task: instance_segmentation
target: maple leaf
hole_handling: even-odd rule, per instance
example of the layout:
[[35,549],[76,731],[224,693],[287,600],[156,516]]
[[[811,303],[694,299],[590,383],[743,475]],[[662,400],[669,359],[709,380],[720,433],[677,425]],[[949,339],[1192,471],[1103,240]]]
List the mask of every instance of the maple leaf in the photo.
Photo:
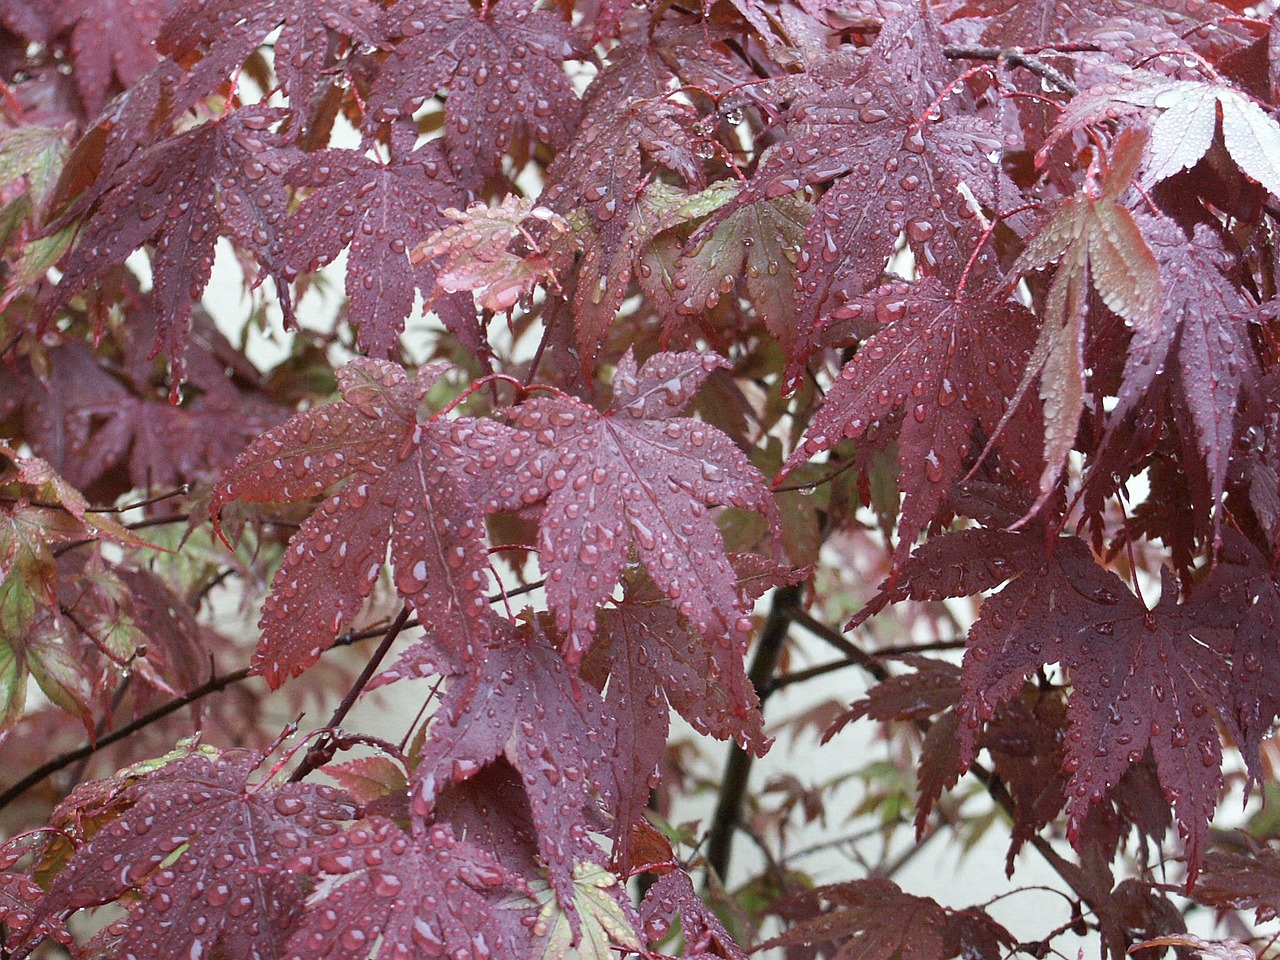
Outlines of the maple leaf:
[[735,289],[741,276],[745,292],[768,331],[788,348],[794,331],[796,261],[812,208],[796,197],[786,196],[739,207],[681,255],[671,284],[680,291],[680,312],[698,314],[713,309],[721,297]]
[[[449,223],[443,210],[464,203],[466,198],[448,174],[437,144],[427,143],[405,156],[384,164],[356,150],[324,150],[298,164],[289,172],[289,184],[306,190],[306,196],[290,216],[287,228],[285,258],[291,272],[312,272],[335,259],[344,248],[349,248],[345,279],[350,320],[358,326],[358,343],[365,352],[385,356],[392,355],[418,290],[431,300],[437,275],[432,263],[411,264],[407,251],[412,243]],[[482,352],[482,342],[472,323],[464,325],[453,312],[441,316],[473,352]]]
[[370,118],[377,123],[410,117],[427,99],[445,92],[445,145],[454,169],[470,187],[479,187],[497,166],[498,158],[526,132],[557,150],[571,139],[581,108],[562,61],[583,56],[566,23],[556,12],[535,9],[533,0],[505,0],[479,8],[464,0],[403,0],[384,15],[384,31],[395,40],[391,56],[382,64],[369,95]]
[[1236,259],[1226,252],[1219,232],[1205,223],[1196,224],[1191,235],[1167,218],[1142,218],[1142,229],[1159,263],[1164,293],[1164,308],[1155,323],[1139,328],[1130,344],[1121,389],[1106,440],[1115,440],[1117,431],[1138,411],[1154,405],[1153,395],[1165,392],[1177,413],[1190,421],[1209,481],[1208,502],[1216,524],[1235,434],[1235,411],[1246,384],[1255,382],[1259,372],[1246,320],[1254,308],[1231,278],[1237,268]]
[[126,90],[157,65],[158,59],[155,42],[163,20],[175,4],[174,0],[70,0],[58,4],[54,30],[70,32],[71,49],[75,57],[75,80],[88,114],[92,117],[101,111],[114,80]]
[[932,899],[908,895],[889,879],[875,878],[820,887],[800,896],[815,907],[822,903],[821,912],[762,944],[760,949],[824,943],[836,943],[835,960],[943,960],[948,955],[944,949],[948,916],[945,910]]
[[1269,736],[1280,713],[1280,661],[1273,627],[1280,621],[1280,589],[1273,578],[1271,558],[1234,531],[1226,531],[1217,564],[1189,598],[1201,620],[1221,630],[1230,643],[1231,674],[1228,683],[1228,696],[1223,705],[1228,725],[1254,782],[1261,784],[1265,775],[1261,752],[1261,741]]
[[1140,116],[1150,121],[1150,135],[1144,154],[1142,182],[1147,188],[1194,166],[1205,156],[1221,126],[1223,145],[1241,170],[1274,194],[1280,195],[1280,125],[1252,99],[1225,83],[1179,80],[1146,70],[1118,71],[1108,83],[1096,85],[1072,100],[1036,155],[1040,162],[1060,139],[1076,131],[1129,116]]
[[[444,258],[436,277],[439,287],[451,293],[473,290],[477,304],[495,312],[510,311],[521,298],[529,296],[538,284],[558,287],[558,275],[570,266],[578,246],[567,221],[549,209],[508,194],[497,208],[480,203],[470,204],[464,212],[446,208],[443,215],[456,223],[431,235],[411,252],[411,261],[416,264],[432,258]],[[530,218],[547,226],[536,240],[522,224]],[[512,244],[523,245],[528,252],[513,252]]]
[[680,869],[673,869],[664,874],[646,890],[639,912],[644,934],[650,944],[656,944],[665,937],[677,916],[680,920],[680,929],[684,939],[686,956],[711,956],[731,960],[747,960],[747,955],[734,940],[718,917],[697,894],[687,873]]
[[569,219],[579,207],[588,213],[595,235],[586,237],[573,294],[574,337],[583,369],[589,369],[637,270],[636,256],[642,247],[643,220],[637,208],[653,170],[669,169],[694,190],[704,186],[703,162],[694,151],[694,144],[707,141],[694,132],[695,112],[668,99],[680,65],[704,61],[717,64],[724,59],[722,42],[708,43],[707,24],[667,26],[652,29],[646,24],[623,30],[620,45],[610,54],[610,62],[588,89],[583,118],[575,137],[548,167],[542,203]]
[[612,873],[595,863],[581,862],[574,865],[571,896],[572,912],[566,907],[563,898],[540,897],[543,903],[533,929],[535,934],[546,939],[539,960],[565,960],[573,953],[584,960],[611,960],[615,947],[642,953],[644,949],[635,928],[635,912],[628,900],[624,887]]
[[1027,244],[1012,268],[1016,274],[1058,263],[1045,297],[1043,326],[1027,371],[1040,371],[1045,425],[1045,467],[1040,479],[1041,503],[1052,493],[1076,437],[1085,388],[1084,350],[1089,286],[1093,286],[1107,307],[1141,331],[1153,326],[1160,316],[1162,290],[1159,265],[1133,217],[1120,201],[1130,185],[1141,158],[1144,137],[1128,129],[1117,136],[1101,177],[1061,204],[1048,221]]
[[[122,263],[144,243],[152,242],[153,298],[157,314],[154,353],[164,350],[172,365],[175,392],[182,377],[187,331],[193,308],[209,280],[220,228],[247,246],[269,270],[277,268],[281,254],[279,228],[283,226],[286,200],[282,175],[290,154],[268,129],[278,115],[269,109],[242,108],[147,147],[95,188],[96,200],[79,232],[77,245],[44,312],[47,318],[85,288]],[[277,274],[277,291],[284,292],[283,278]]]
[[490,508],[515,510],[546,499],[538,537],[548,600],[575,660],[587,647],[599,607],[613,593],[633,545],[650,575],[694,630],[728,636],[748,611],[709,507],[732,506],[756,510],[777,526],[777,513],[763,477],[726,435],[708,424],[677,416],[712,371],[728,363],[712,354],[666,353],[652,356],[638,372],[630,351],[617,363],[611,408],[604,414],[568,396],[536,397],[507,412],[517,431],[507,436]]
[[60,921],[50,917],[38,919],[45,891],[30,875],[10,869],[30,853],[22,839],[15,836],[0,846],[0,939],[8,950],[13,951],[27,943],[53,938],[74,955],[75,941]]
[[161,52],[176,59],[186,60],[196,53],[202,58],[193,71],[202,76],[206,84],[220,82],[238,70],[248,57],[278,27],[282,28],[274,44],[273,62],[285,93],[296,103],[306,102],[326,72],[333,71],[332,54],[326,54],[334,33],[354,42],[377,46],[381,38],[372,30],[382,9],[374,0],[257,0],[249,6],[239,0],[177,0],[155,43]]
[[[1001,48],[1034,48],[1093,42],[1118,61],[1132,61],[1156,49],[1181,49],[1188,44],[1205,47],[1208,53],[1224,44],[1234,47],[1249,35],[1247,29],[1241,26],[1237,8],[1212,1],[1190,6],[1180,0],[1096,0],[1068,3],[1050,0],[971,0],[957,11],[956,16],[978,16],[984,27],[981,41]],[[1203,28],[1208,22],[1216,26],[1214,32]]]
[[1188,843],[1189,884],[1193,882],[1221,785],[1221,741],[1213,714],[1226,702],[1223,689],[1228,671],[1221,650],[1231,650],[1229,637],[1179,602],[1176,583],[1166,569],[1159,604],[1150,610],[1112,573],[1097,565],[1082,540],[1066,537],[1039,569],[1025,572],[984,604],[979,618],[969,632],[964,668],[959,734],[962,760],[967,764],[976,753],[979,725],[993,716],[996,706],[1014,695],[1027,677],[1046,664],[1059,663],[1069,672],[1072,688],[1066,714],[1070,723],[1063,768],[1069,773],[1066,810],[1070,837],[1075,841],[1091,809],[1150,748],[1161,785]]
[[307,870],[318,882],[282,955],[285,960],[351,957],[378,944],[395,945],[393,952],[414,950],[425,956],[519,956],[530,934],[519,913],[495,908],[496,894],[517,881],[478,846],[456,839],[446,824],[418,825],[410,835],[390,820],[374,816],[320,842],[291,862],[291,868]]
[[478,773],[463,781],[448,784],[436,799],[433,809],[436,821],[449,823],[456,835],[480,846],[512,873],[521,877],[532,877],[542,872],[538,862],[538,837],[529,800],[520,773],[503,756],[488,764]]
[[881,444],[895,436],[898,442],[899,488],[904,497],[898,520],[897,559],[904,560],[919,534],[940,511],[952,486],[963,476],[975,436],[994,437],[1016,395],[1031,348],[1033,320],[1028,311],[1016,303],[994,300],[992,288],[954,295],[935,280],[925,280],[913,285],[898,318],[862,343],[827,396],[824,404],[809,426],[805,440],[784,467],[783,475],[845,438]]
[[[598,687],[606,686],[605,705],[608,714],[618,719],[618,746],[623,757],[629,758],[630,777],[619,777],[619,812],[615,832],[615,862],[629,864],[632,837],[630,828],[648,806],[650,788],[657,785],[655,775],[668,739],[670,711],[673,706],[696,731],[723,739],[736,739],[745,749],[760,757],[772,741],[764,735],[758,697],[745,671],[743,656],[752,634],[745,630],[709,637],[683,623],[673,603],[649,578],[636,570],[626,577],[623,600],[601,611],[599,635],[584,664],[585,675]],[[751,601],[786,580],[753,556],[734,558],[741,574],[740,589]]]
[[1272,920],[1280,914],[1280,858],[1274,848],[1244,834],[1241,838],[1248,848],[1244,852],[1214,851],[1206,855],[1203,870],[1195,889],[1195,897],[1198,902],[1217,908],[1254,909],[1256,921],[1260,923]]
[[789,360],[788,381],[793,383],[813,347],[812,337],[816,327],[846,298],[860,295],[876,284],[900,236],[905,236],[921,275],[936,275],[941,264],[951,270],[968,259],[974,229],[974,212],[960,185],[968,187],[972,196],[985,194],[982,183],[993,175],[986,157],[998,143],[994,130],[973,118],[932,119],[933,108],[950,73],[931,16],[908,13],[885,22],[877,40],[849,77],[809,88],[785,117],[789,137],[765,153],[753,177],[734,203],[709,219],[694,239],[695,243],[740,206],[796,192],[807,185],[834,181],[819,201],[806,228],[800,259],[796,303],[796,348]]
[[254,441],[220,479],[209,507],[214,518],[227,502],[292,502],[309,500],[342,481],[345,485],[316,509],[291,540],[260,620],[262,634],[253,665],[274,687],[309,667],[352,618],[371,589],[390,549],[396,588],[452,654],[466,660],[488,634],[487,565],[483,518],[466,467],[503,437],[499,423],[487,422],[483,431],[464,419],[420,421],[419,411],[427,392],[444,372],[444,364],[423,367],[411,382],[403,369],[387,362],[361,358],[347,365],[337,375],[344,400],[302,413]]
[[460,675],[447,670],[429,651],[419,652],[416,673],[450,672],[450,684],[421,748],[412,783],[414,812],[429,816],[444,788],[478,775],[490,761],[503,756],[519,773],[527,793],[541,855],[562,904],[572,903],[574,862],[597,852],[583,827],[599,820],[600,803],[611,806],[618,790],[616,728],[595,690],[577,680],[534,622],[512,626],[502,621],[477,668]]
[[134,890],[138,896],[116,943],[117,953],[159,957],[195,955],[220,948],[232,956],[278,956],[302,909],[301,894],[283,868],[287,860],[339,829],[336,822],[353,818],[356,809],[334,788],[305,784],[270,786],[246,782],[263,760],[260,754],[234,749],[216,758],[198,755],[169,762],[126,787],[122,799],[127,808],[86,842],[50,885],[43,909],[49,916],[113,901]]

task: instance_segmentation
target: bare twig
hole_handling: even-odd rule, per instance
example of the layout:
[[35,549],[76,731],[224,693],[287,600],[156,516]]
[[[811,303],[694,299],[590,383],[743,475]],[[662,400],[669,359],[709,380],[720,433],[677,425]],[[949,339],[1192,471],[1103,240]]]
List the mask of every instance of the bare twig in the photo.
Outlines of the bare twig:
[[336,744],[335,732],[347,715],[398,637],[410,619],[410,609],[406,604],[387,629],[380,644],[370,657],[359,675],[333,713],[327,725],[327,732],[308,750],[298,767],[289,778],[289,782],[299,782],[315,769],[325,763],[332,757]]
[[[735,742],[730,747],[717,804],[707,836],[707,864],[718,878],[724,879],[730,860],[733,836],[739,824],[743,799],[745,795],[753,760],[752,756]],[[763,705],[769,693],[769,686],[788,630],[795,614],[800,609],[801,589],[798,585],[779,588],[776,592],[749,670],[749,676]]]
[[[976,46],[945,46],[942,51],[948,59],[962,59],[999,62],[1004,62],[1027,70],[1071,96],[1075,96],[1079,93],[1077,85],[1056,68],[1047,63],[1034,53],[1018,48],[1007,48]],[[1071,50],[1076,51],[1097,50],[1096,46],[1084,45],[1076,45]]]

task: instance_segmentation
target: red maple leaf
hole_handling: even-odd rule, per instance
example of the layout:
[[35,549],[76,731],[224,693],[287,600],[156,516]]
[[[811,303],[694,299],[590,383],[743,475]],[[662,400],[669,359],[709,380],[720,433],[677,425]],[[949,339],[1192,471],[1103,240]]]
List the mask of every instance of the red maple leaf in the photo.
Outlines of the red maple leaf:
[[320,839],[339,831],[336,821],[352,819],[356,809],[335,788],[306,784],[265,785],[246,782],[264,759],[257,753],[235,749],[217,757],[199,754],[169,762],[127,786],[119,801],[125,810],[91,837],[52,881],[42,908],[45,916],[59,916],[76,909],[112,902],[131,892],[130,916],[108,933],[118,955],[161,957],[198,955],[220,948],[229,956],[278,956],[302,908],[302,895],[291,874],[283,870],[285,862]]
[[[723,42],[707,23],[691,20],[652,26],[645,17],[625,28],[606,68],[588,90],[583,119],[576,136],[549,167],[542,202],[568,219],[581,208],[589,215],[594,235],[587,235],[572,294],[574,336],[583,367],[589,369],[637,270],[636,258],[640,247],[636,227],[647,219],[638,207],[644,186],[658,169],[666,168],[695,190],[705,183],[704,163],[696,152],[697,145],[710,143],[705,135],[695,134],[696,112],[669,98],[671,85],[701,62],[713,69],[733,61],[723,53]],[[726,89],[731,85],[724,77],[706,77],[706,90]]]
[[[502,756],[520,773],[529,802],[540,852],[562,905],[572,902],[574,860],[591,859],[601,855],[585,831],[601,828],[601,803],[611,809],[618,792],[620,750],[614,720],[604,709],[598,692],[573,677],[564,660],[533,621],[514,626],[503,620],[477,669],[454,676],[422,746],[412,785],[415,813],[430,815],[441,792],[482,772],[490,762]],[[452,672],[427,651],[418,664],[418,672]]]
[[418,825],[408,834],[390,820],[376,817],[355,824],[315,846],[289,865],[306,870],[317,880],[317,888],[281,956],[285,960],[339,960],[381,942],[396,945],[393,953],[427,956],[524,956],[532,924],[517,909],[495,908],[496,894],[518,886],[516,879],[476,845],[457,839],[446,824]]
[[1260,372],[1248,330],[1248,320],[1254,309],[1232,277],[1239,264],[1226,252],[1219,231],[1201,222],[1189,237],[1173,220],[1145,217],[1138,221],[1159,263],[1164,289],[1164,306],[1154,323],[1138,328],[1128,350],[1122,384],[1106,440],[1115,442],[1137,413],[1154,405],[1157,394],[1167,395],[1177,416],[1190,422],[1208,479],[1208,502],[1200,505],[1217,519],[1235,436],[1235,414],[1244,385],[1257,382]]
[[411,382],[403,369],[384,361],[357,359],[338,373],[343,401],[301,413],[256,440],[221,478],[210,504],[214,518],[228,501],[289,502],[309,500],[344,480],[345,485],[316,509],[291,540],[260,622],[263,633],[253,663],[273,687],[310,666],[355,615],[385,562],[389,544],[397,589],[450,652],[465,660],[488,635],[488,602],[483,591],[488,581],[484,518],[466,468],[504,436],[502,425],[486,420],[482,431],[467,419],[420,421],[418,408],[445,365],[424,366]]
[[158,63],[155,42],[163,20],[174,4],[174,0],[65,0],[56,6],[55,32],[70,30],[71,49],[75,56],[75,79],[88,114],[93,117],[101,110],[115,80],[120,88],[129,88]]
[[932,16],[907,14],[887,21],[875,43],[850,74],[836,82],[815,82],[783,118],[790,136],[764,154],[758,170],[734,202],[713,216],[694,237],[695,243],[740,206],[796,192],[807,185],[834,181],[819,201],[806,228],[800,261],[796,305],[796,350],[789,359],[788,380],[794,382],[814,346],[814,330],[844,302],[876,286],[900,236],[905,236],[921,276],[956,270],[968,260],[977,233],[971,201],[961,190],[962,183],[979,198],[995,174],[986,156],[1000,143],[993,128],[973,116],[934,119],[945,81],[956,72],[945,60]]
[[680,920],[680,928],[685,944],[684,957],[717,957],[726,960],[747,960],[747,955],[734,940],[715,913],[698,896],[687,873],[680,869],[672,869],[661,876],[646,892],[639,911],[645,937],[653,945],[665,937],[677,916]]
[[[1211,2],[1189,5],[1179,0],[1095,0],[1065,3],[1057,0],[971,0],[957,11],[958,17],[975,16],[985,25],[982,42],[1005,48],[1035,48],[1095,42],[1118,61],[1131,61],[1155,49],[1179,49],[1189,44],[1220,53],[1247,40],[1250,32],[1232,5]],[[1215,31],[1202,30],[1204,24],[1213,22]]]
[[496,470],[490,509],[518,510],[545,499],[539,542],[548,600],[575,660],[587,648],[598,608],[609,598],[634,548],[652,578],[688,623],[701,633],[728,637],[748,611],[710,508],[724,506],[751,508],[777,524],[777,512],[764,478],[723,432],[703,422],[677,416],[712,371],[728,363],[714,354],[665,353],[652,356],[639,371],[629,350],[614,372],[612,407],[604,414],[568,396],[536,397],[507,412],[517,431],[507,436]]
[[[325,149],[295,166],[289,173],[289,184],[306,190],[305,197],[288,219],[285,259],[292,273],[313,271],[334,260],[343,249],[349,247],[346,275],[349,319],[358,326],[359,345],[366,353],[391,356],[419,290],[430,300],[434,294],[436,268],[430,261],[412,265],[407,252],[410,246],[451,222],[442,211],[466,205],[467,197],[453,181],[436,144],[427,143],[407,155],[383,164],[356,150]],[[473,319],[468,324],[455,312],[443,312],[442,318],[474,353],[484,349]]]
[[[689,627],[678,614],[672,601],[641,570],[626,576],[623,600],[601,611],[599,634],[584,663],[584,672],[596,686],[604,688],[606,710],[619,720],[617,735],[622,756],[629,758],[630,776],[619,779],[619,821],[629,830],[617,833],[614,860],[627,865],[632,837],[629,828],[649,805],[650,788],[657,785],[656,773],[667,742],[671,708],[675,708],[698,732],[736,741],[756,755],[762,755],[772,741],[764,734],[758,697],[745,671],[743,658],[752,634],[749,630],[708,637]],[[734,557],[744,578],[739,582],[744,595],[752,600],[786,580],[753,557]]]
[[453,167],[469,186],[480,187],[495,168],[499,157],[526,133],[558,150],[572,137],[581,107],[562,62],[584,55],[564,19],[557,12],[535,9],[532,0],[507,0],[478,7],[465,0],[402,0],[385,15],[384,31],[396,42],[374,81],[369,97],[370,117],[378,123],[408,117],[429,98],[445,92],[445,145]]
[[234,73],[277,27],[281,28],[273,49],[273,63],[286,94],[297,103],[306,103],[325,72],[334,69],[331,57],[326,55],[333,34],[373,46],[378,42],[374,28],[382,8],[373,0],[258,0],[248,5],[241,0],[178,0],[157,39],[157,47],[168,56],[184,61],[195,53],[202,59],[192,70],[207,83],[218,83]]
[[1150,748],[1165,797],[1173,805],[1181,832],[1188,841],[1189,882],[1193,881],[1222,783],[1220,737],[1214,714],[1230,701],[1224,689],[1230,669],[1222,652],[1231,650],[1231,637],[1186,605],[1179,605],[1177,584],[1166,568],[1160,602],[1150,610],[1115,575],[1097,564],[1082,540],[1065,537],[1038,569],[1028,570],[987,601],[969,634],[964,665],[959,734],[963,761],[970,761],[977,751],[980,725],[994,716],[997,706],[1019,692],[1025,679],[1045,665],[1058,663],[1069,673],[1072,689],[1066,714],[1070,723],[1063,768],[1071,775],[1067,785],[1069,834],[1075,841],[1090,810]]
[[[174,369],[174,391],[182,377],[188,328],[193,309],[209,280],[217,237],[223,232],[234,236],[269,269],[275,270],[281,257],[279,229],[283,226],[286,203],[283,175],[290,153],[269,130],[278,113],[254,107],[236,110],[144,149],[94,187],[93,205],[79,232],[78,242],[44,314],[48,316],[124,261],[146,242],[154,243],[151,260],[156,326],[153,354],[164,350]],[[277,290],[286,289],[277,273]]]
[[899,485],[903,500],[898,522],[897,558],[904,560],[920,532],[939,514],[953,485],[963,476],[976,437],[994,437],[1012,399],[1017,393],[1035,333],[1034,318],[1023,306],[994,298],[992,290],[951,294],[937,281],[927,279],[911,286],[898,311],[899,317],[861,344],[810,425],[805,442],[790,459],[784,473],[847,438],[882,444],[894,438],[898,443]]
[[820,887],[797,897],[811,915],[780,935],[765,942],[760,948],[786,947],[791,948],[821,944],[833,944],[835,960],[941,960],[950,955],[945,951],[948,914],[935,900],[908,895],[889,879],[875,878]]

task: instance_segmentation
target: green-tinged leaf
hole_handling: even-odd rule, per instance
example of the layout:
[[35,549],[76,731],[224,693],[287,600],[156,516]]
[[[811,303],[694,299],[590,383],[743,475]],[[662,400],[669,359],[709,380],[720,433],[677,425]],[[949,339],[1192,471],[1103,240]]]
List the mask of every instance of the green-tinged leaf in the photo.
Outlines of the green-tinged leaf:
[[0,131],[0,185],[6,185],[23,176],[27,176],[34,211],[41,212],[56,183],[66,158],[68,145],[65,130],[38,126],[26,126]]
[[[25,704],[27,680],[27,674],[13,646],[5,640],[0,639],[0,740],[21,715]],[[0,585],[0,636],[14,636],[10,631],[9,613],[14,591],[21,591],[22,587],[7,581]]]
[[1148,330],[1159,320],[1163,294],[1158,262],[1129,211],[1120,202],[1132,180],[1142,156],[1143,135],[1128,130],[1117,137],[1101,180],[1101,191],[1088,186],[1062,204],[1045,227],[1028,243],[1012,268],[1016,274],[1058,264],[1046,297],[1041,331],[1028,368],[1028,377],[1040,371],[1045,427],[1045,467],[1039,482],[1042,497],[1054,489],[1075,439],[1085,388],[1084,353],[1087,294],[1090,283],[1107,307],[1140,331]]
[[626,893],[616,876],[598,864],[578,861],[574,868],[574,909],[581,927],[576,945],[569,915],[548,887],[537,888],[538,899],[542,904],[534,929],[535,934],[546,938],[541,955],[542,960],[565,960],[574,946],[579,960],[611,960],[613,945],[635,952],[643,952],[644,948],[629,915],[632,911],[626,904]]
[[772,335],[788,343],[794,330],[796,262],[813,207],[797,197],[789,195],[740,206],[688,249],[677,263],[674,280],[680,312],[695,315],[713,309],[722,296],[732,293],[744,279],[745,291]]
[[78,651],[64,642],[59,625],[51,618],[45,617],[39,628],[29,634],[23,644],[22,655],[26,668],[49,700],[61,709],[83,720],[91,727],[94,720],[91,707],[94,697],[94,682],[96,671],[91,674],[89,665],[78,655]]

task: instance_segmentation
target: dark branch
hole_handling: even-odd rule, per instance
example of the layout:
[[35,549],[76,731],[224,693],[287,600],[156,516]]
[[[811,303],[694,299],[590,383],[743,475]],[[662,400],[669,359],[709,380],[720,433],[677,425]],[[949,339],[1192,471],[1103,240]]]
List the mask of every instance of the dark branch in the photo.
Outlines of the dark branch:
[[[1077,85],[1056,68],[1044,61],[1038,56],[1018,48],[1002,48],[978,46],[948,46],[943,48],[944,55],[949,59],[961,59],[998,62],[1004,62],[1027,70],[1071,96],[1075,96],[1079,93]],[[1088,45],[1080,45],[1072,49],[1082,50],[1097,49]]]
[[336,748],[335,732],[347,715],[398,637],[410,619],[410,609],[406,604],[387,629],[380,644],[370,657],[359,675],[333,713],[327,725],[327,731],[307,752],[298,767],[289,778],[291,782],[299,782],[315,769],[328,761]]
[[[747,788],[753,757],[736,743],[731,744],[716,808],[712,818],[707,841],[707,864],[718,878],[724,879],[730,861],[733,835],[739,824],[743,799]],[[763,705],[770,692],[769,688],[787,632],[796,613],[800,609],[801,589],[799,585],[779,588],[776,592],[749,670],[749,677]]]

